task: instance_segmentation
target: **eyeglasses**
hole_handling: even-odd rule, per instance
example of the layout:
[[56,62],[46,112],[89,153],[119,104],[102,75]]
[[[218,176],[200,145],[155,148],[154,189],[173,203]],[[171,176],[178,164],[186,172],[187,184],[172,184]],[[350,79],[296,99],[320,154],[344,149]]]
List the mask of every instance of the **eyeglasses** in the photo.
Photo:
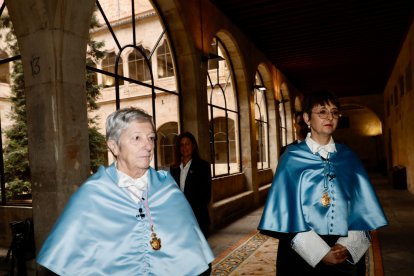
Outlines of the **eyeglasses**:
[[330,113],[332,116],[332,118],[338,119],[338,118],[342,116],[342,115],[338,110],[334,110],[330,111],[326,109],[323,109],[318,112],[311,112],[316,114],[322,119],[327,119]]

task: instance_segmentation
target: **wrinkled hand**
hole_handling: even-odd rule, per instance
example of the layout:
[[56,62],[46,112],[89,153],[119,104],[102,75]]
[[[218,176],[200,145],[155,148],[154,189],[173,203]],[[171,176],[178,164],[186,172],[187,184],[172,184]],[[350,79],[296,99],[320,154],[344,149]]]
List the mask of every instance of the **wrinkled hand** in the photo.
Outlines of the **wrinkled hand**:
[[327,254],[323,257],[322,262],[326,264],[327,265],[333,265],[337,264],[342,263],[349,257],[349,253],[346,247],[343,246],[339,244],[335,244]]

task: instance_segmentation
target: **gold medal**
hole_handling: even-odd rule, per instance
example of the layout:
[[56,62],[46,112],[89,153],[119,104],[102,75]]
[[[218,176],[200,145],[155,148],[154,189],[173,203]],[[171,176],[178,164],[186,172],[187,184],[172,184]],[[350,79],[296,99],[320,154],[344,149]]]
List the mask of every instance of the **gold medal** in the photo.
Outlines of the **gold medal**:
[[[151,234],[151,238],[150,242],[149,242],[153,250],[160,250],[161,248],[161,241],[157,236],[154,230],[154,225],[152,220],[151,213],[149,208],[148,201],[144,199],[149,197],[147,193],[145,197],[141,197],[136,194],[133,190],[130,190],[131,193],[135,195],[144,206],[148,219],[150,226]],[[139,210],[140,214],[135,217],[139,218],[143,219],[146,216],[142,214],[142,210],[141,208],[137,209]]]
[[328,192],[324,192],[322,198],[321,197],[321,202],[324,207],[328,207],[330,204],[331,199],[328,194]]
[[158,238],[157,237],[155,232],[152,232],[151,236],[152,238],[150,242],[151,247],[155,250],[160,250],[161,246],[161,240]]

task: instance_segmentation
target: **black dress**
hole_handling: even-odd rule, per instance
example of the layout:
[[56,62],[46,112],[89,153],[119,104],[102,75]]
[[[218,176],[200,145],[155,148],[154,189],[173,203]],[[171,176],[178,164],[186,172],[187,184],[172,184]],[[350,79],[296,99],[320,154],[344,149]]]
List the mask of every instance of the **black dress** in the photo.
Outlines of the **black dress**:
[[[294,238],[295,234],[281,233],[276,233],[268,231],[261,231],[262,233],[279,239],[276,266],[276,275],[279,276],[313,275],[324,276],[350,276],[348,275],[362,276],[366,275],[365,271],[366,269],[365,254],[356,265],[348,263],[347,261],[341,264],[335,265],[327,265],[321,262],[314,268],[307,263],[304,259],[291,248],[291,240]],[[325,236],[320,236],[330,247],[334,246],[339,237],[335,235],[329,235]]]

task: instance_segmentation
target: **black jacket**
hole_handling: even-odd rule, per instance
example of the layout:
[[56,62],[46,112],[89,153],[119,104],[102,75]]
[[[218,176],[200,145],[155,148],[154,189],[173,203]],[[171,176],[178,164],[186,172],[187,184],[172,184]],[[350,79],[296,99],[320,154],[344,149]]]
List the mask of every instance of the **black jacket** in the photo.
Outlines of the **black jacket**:
[[[198,222],[201,229],[206,238],[208,237],[208,230],[210,222],[209,214],[208,210],[208,206],[211,200],[211,170],[210,165],[207,161],[201,160],[192,160],[186,179],[185,184],[184,193],[187,199],[190,204]],[[180,167],[171,167],[170,171],[177,184],[180,185]]]

